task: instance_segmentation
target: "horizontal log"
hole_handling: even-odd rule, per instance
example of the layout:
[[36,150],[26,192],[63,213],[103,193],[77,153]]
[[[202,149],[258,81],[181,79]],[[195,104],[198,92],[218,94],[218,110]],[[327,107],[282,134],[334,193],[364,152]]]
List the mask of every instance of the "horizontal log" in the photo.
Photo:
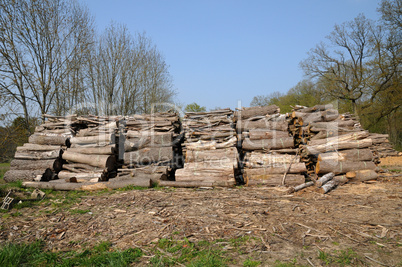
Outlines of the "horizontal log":
[[293,137],[282,137],[284,138],[270,139],[250,140],[251,139],[247,138],[243,141],[242,145],[242,149],[246,151],[259,150],[271,150],[289,148],[293,148],[294,146],[294,141]]
[[355,121],[350,120],[346,121],[340,120],[334,120],[336,121],[326,122],[317,122],[311,123],[312,131],[318,131],[330,129],[333,129],[341,127],[354,127],[357,122]]
[[116,151],[116,146],[114,145],[107,145],[109,146],[90,147],[76,147],[68,148],[67,150],[70,152],[85,154],[89,154],[106,155],[113,155]]
[[240,133],[244,131],[249,131],[253,129],[269,129],[281,131],[287,131],[288,129],[288,122],[284,121],[270,121],[266,119],[262,119],[254,121],[244,120],[240,122],[237,122],[236,127],[237,133]]
[[232,147],[235,147],[237,143],[237,139],[236,136],[234,136],[228,140],[224,142],[220,143],[216,141],[200,141],[193,143],[185,143],[185,147],[189,150],[201,150],[220,149]]
[[183,169],[177,169],[175,173],[175,177],[176,181],[225,181],[229,180],[234,179],[234,169],[231,161],[227,161],[226,163],[222,163],[222,161],[217,162],[202,162],[186,163]]
[[287,131],[277,131],[266,129],[253,129],[249,131],[248,136],[250,140],[269,139],[276,139],[280,138],[289,137],[289,132]]
[[[244,176],[247,182],[245,183],[248,185],[256,185],[277,186],[281,186],[282,184],[283,175],[281,174],[254,174],[246,171]],[[289,173],[286,177],[285,184],[287,186],[296,186],[304,183],[305,179],[304,175],[290,174]]]
[[124,146],[124,150],[127,152],[138,150],[147,147],[152,147],[171,146],[173,145],[172,140],[172,133],[159,133],[161,134],[146,135],[134,137],[135,135],[131,134],[130,137],[128,134],[125,141]]
[[268,167],[280,165],[286,163],[288,164],[294,162],[300,162],[300,157],[298,156],[286,154],[269,154],[257,152],[250,152],[252,153],[247,153],[244,159],[245,163],[244,161],[245,166],[250,168],[253,167]]
[[73,137],[69,139],[69,142],[72,144],[96,144],[103,143],[114,144],[115,142],[115,135],[113,134],[106,134],[104,135],[93,136],[79,137]]
[[19,152],[34,151],[45,151],[60,150],[61,148],[61,146],[53,145],[42,145],[36,144],[26,143],[22,146],[17,147],[17,151]]
[[312,107],[307,107],[299,109],[297,110],[300,112],[306,112],[306,113],[310,112],[323,111],[329,109],[333,109],[333,105],[331,104],[327,104],[325,105],[316,105]]
[[102,176],[102,172],[88,172],[90,173],[85,172],[75,173],[63,170],[58,173],[58,178],[61,179],[66,179],[70,178],[75,177],[78,179],[86,179],[97,178],[101,178]]
[[179,187],[190,188],[205,187],[224,186],[234,186],[236,181],[232,180],[230,181],[214,181],[210,182],[196,181],[160,181],[159,186],[168,187]]
[[29,137],[29,143],[33,144],[46,145],[50,145],[65,146],[67,139],[71,136],[67,135],[47,134],[34,134]]
[[375,180],[378,178],[378,174],[372,169],[368,169],[366,170],[358,170],[346,173],[346,177],[350,179],[350,181],[355,182],[361,182],[371,180]]
[[20,170],[44,170],[48,168],[52,169],[56,172],[59,172],[61,169],[61,164],[55,163],[59,159],[41,160],[29,160],[19,159],[15,159],[11,161],[10,166],[11,169]]
[[148,148],[144,148],[136,151],[128,152],[124,153],[124,164],[128,166],[135,166],[139,164],[148,164],[158,162],[171,161],[173,158],[173,152],[172,147],[150,147]]
[[261,106],[244,108],[234,113],[234,118],[239,117],[244,120],[252,117],[259,116],[263,116],[278,113],[280,112],[280,108],[278,106],[274,105],[269,105],[267,106]]
[[372,140],[369,138],[365,138],[367,139],[363,139],[354,141],[350,141],[332,142],[320,145],[316,145],[314,146],[308,145],[303,148],[303,153],[305,153],[308,155],[312,155],[317,154],[334,151],[337,151],[345,149],[359,149],[366,148],[372,146]]
[[40,160],[55,159],[60,156],[60,149],[57,150],[40,152],[34,151],[29,151],[21,152],[17,151],[15,154],[14,158],[17,159],[36,160]]
[[372,151],[369,149],[353,149],[349,150],[342,150],[337,152],[333,152],[323,153],[318,155],[318,161],[339,161],[343,162],[348,161],[372,161],[374,157]]
[[85,154],[70,152],[68,150],[63,153],[62,158],[65,160],[71,161],[72,162],[88,164],[88,165],[101,168],[101,169],[105,169],[110,172],[117,166],[115,166],[116,160],[114,155],[93,155],[89,156]]
[[335,143],[345,141],[353,141],[363,139],[369,136],[369,133],[365,131],[361,131],[357,132],[354,132],[342,135],[339,135],[327,138],[326,139],[312,140],[309,141],[308,145],[318,145],[330,143]]
[[167,180],[167,175],[162,173],[160,173],[148,174],[139,172],[135,172],[134,175],[130,174],[120,174],[115,178],[114,178],[109,181],[113,181],[117,179],[121,180],[125,180],[130,179],[128,180],[137,179],[149,179],[151,180],[153,184],[157,184],[161,181],[163,180]]
[[3,177],[4,181],[8,182],[23,181],[33,181],[38,175],[42,175],[45,171],[45,169],[37,169],[33,170],[9,170],[5,173]]
[[187,150],[185,155],[185,159],[186,163],[193,162],[214,161],[216,161],[222,159],[229,159],[233,161],[235,165],[237,165],[238,159],[238,152],[236,148],[234,147],[230,147],[232,148],[227,148],[211,150]]
[[368,161],[356,162],[344,162],[324,161],[319,161],[321,162],[317,162],[316,169],[316,173],[319,174],[325,174],[330,172],[334,172],[336,174],[341,174],[346,173],[351,171],[364,170],[368,169],[373,170],[377,167],[376,166],[373,162]]
[[302,173],[307,171],[305,163],[292,163],[290,169],[289,168],[289,164],[283,164],[280,166],[271,167],[263,168],[258,168],[246,169],[243,171],[249,175],[263,175],[278,174],[282,174],[282,175],[286,172],[290,174],[297,174]]
[[339,181],[337,180],[333,179],[331,180],[322,186],[320,190],[321,192],[321,193],[325,194],[334,189],[339,185]]
[[295,192],[299,191],[303,189],[314,185],[314,182],[313,181],[309,181],[311,182],[307,182],[296,186],[291,190],[291,194],[293,192]]

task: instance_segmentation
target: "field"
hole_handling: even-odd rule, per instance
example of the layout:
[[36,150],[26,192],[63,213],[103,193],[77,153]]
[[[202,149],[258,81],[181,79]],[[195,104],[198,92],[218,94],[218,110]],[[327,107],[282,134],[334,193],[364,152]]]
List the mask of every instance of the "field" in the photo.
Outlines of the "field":
[[[19,203],[12,210],[0,212],[0,241],[2,248],[0,252],[0,265],[4,266],[16,251],[26,251],[17,259],[37,265],[107,265],[124,266],[128,265],[181,266],[382,266],[402,266],[402,178],[401,173],[402,157],[383,160],[383,166],[390,170],[377,180],[369,183],[346,184],[325,195],[311,187],[290,195],[285,188],[253,187],[218,188],[213,189],[137,188],[125,188],[121,190],[94,192],[57,192],[47,191],[47,197],[40,201]],[[24,198],[32,191],[20,188],[14,183],[17,197]],[[10,185],[2,185],[2,195],[10,189]]]

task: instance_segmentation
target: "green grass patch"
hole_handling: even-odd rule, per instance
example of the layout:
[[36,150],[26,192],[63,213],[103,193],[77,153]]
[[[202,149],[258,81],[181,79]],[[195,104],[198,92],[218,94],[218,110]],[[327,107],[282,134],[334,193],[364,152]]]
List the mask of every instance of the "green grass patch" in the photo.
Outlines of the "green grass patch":
[[260,261],[255,261],[250,258],[247,259],[243,262],[243,266],[246,267],[256,267],[262,264],[261,263]]
[[[0,179],[3,179],[4,174],[8,171],[10,167],[10,163],[0,163]],[[1,181],[5,182],[3,180]]]
[[346,249],[348,250],[336,250],[332,253],[331,254],[323,251],[319,251],[319,253],[318,257],[322,262],[322,263],[326,265],[347,266],[355,266],[364,265],[364,262],[360,256],[355,252],[351,249]]
[[137,248],[133,249],[133,248],[121,251],[112,248],[111,243],[107,242],[100,243],[100,244],[89,250],[84,250],[83,252],[79,253],[73,251],[61,252],[49,252],[44,249],[44,243],[41,241],[37,241],[31,244],[16,244],[10,243],[5,245],[0,248],[0,266],[128,266],[138,261],[143,254],[141,250]]

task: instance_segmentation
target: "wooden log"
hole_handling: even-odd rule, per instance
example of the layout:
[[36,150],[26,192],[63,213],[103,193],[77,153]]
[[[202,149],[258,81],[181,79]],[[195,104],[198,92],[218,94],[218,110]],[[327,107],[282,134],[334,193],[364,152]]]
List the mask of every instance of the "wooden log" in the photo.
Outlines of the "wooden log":
[[106,134],[104,135],[93,136],[79,137],[73,137],[69,139],[69,142],[72,144],[96,144],[103,143],[114,144],[115,142],[115,135],[113,134]]
[[316,169],[316,173],[319,174],[325,174],[330,172],[334,172],[336,174],[343,174],[351,171],[364,170],[373,170],[377,167],[376,166],[373,162],[366,161],[358,162],[344,162],[324,161],[319,161],[321,162],[317,162]]
[[301,157],[297,156],[296,159],[294,155],[284,154],[269,154],[257,152],[246,153],[244,160],[244,163],[246,167],[252,168],[261,167],[268,167],[280,165],[285,163],[288,164],[292,162],[300,162],[300,158]]
[[366,169],[368,170],[358,170],[346,173],[346,177],[350,179],[350,181],[355,182],[361,182],[371,180],[376,180],[378,177],[378,173],[371,169]]
[[245,139],[242,144],[242,149],[246,151],[259,150],[272,150],[279,149],[290,148],[294,147],[294,141],[293,137],[285,137],[283,138],[271,139],[251,140],[248,138]]
[[85,172],[75,173],[63,170],[58,173],[58,178],[61,179],[66,179],[70,178],[75,177],[78,179],[86,179],[97,178],[101,178],[102,176],[102,172],[88,172],[90,173]]
[[319,188],[323,186],[325,184],[331,180],[335,177],[335,173],[331,172],[329,173],[328,173],[323,176],[316,181],[316,186]]
[[234,180],[230,181],[215,181],[211,182],[195,181],[160,181],[159,186],[176,187],[192,188],[203,187],[204,187],[224,186],[229,187],[236,185],[235,184]]
[[89,156],[85,154],[70,152],[68,150],[63,153],[62,158],[65,160],[71,161],[72,162],[88,164],[88,165],[101,168],[101,169],[105,169],[110,172],[111,171],[116,168],[115,164],[116,160],[114,155],[93,155]]
[[234,147],[230,147],[232,148],[217,149],[213,150],[187,150],[185,155],[185,159],[186,163],[193,162],[214,161],[216,161],[222,159],[229,159],[233,161],[233,165],[237,167],[238,157],[238,152],[236,148]]
[[337,151],[345,149],[353,149],[358,148],[356,149],[366,148],[372,146],[372,141],[369,137],[365,139],[358,140],[352,141],[348,141],[332,142],[320,145],[313,145],[315,146],[308,145],[303,148],[304,153],[308,155],[312,155],[317,154],[334,151]]
[[291,164],[290,169],[289,168],[289,165],[290,164],[283,164],[279,166],[270,167],[264,168],[260,168],[246,169],[243,171],[249,175],[261,175],[280,174],[284,175],[283,174],[289,169],[289,171],[287,172],[290,174],[298,174],[302,173],[307,172],[306,166],[305,163],[295,163]]
[[325,105],[316,105],[313,107],[307,107],[299,109],[297,110],[300,112],[306,112],[306,113],[319,111],[323,111],[329,109],[333,109],[333,105],[331,104],[327,104]]
[[292,116],[292,118],[302,118],[303,123],[306,124],[315,122],[319,122],[323,121],[322,116],[322,115],[320,112],[308,113],[299,112],[293,111]]
[[46,160],[29,160],[19,159],[15,159],[10,162],[10,169],[21,170],[34,170],[39,169],[44,170],[47,168],[52,168],[55,160],[54,159]]
[[68,135],[44,134],[34,134],[29,137],[29,143],[33,144],[46,145],[50,145],[65,146],[66,144],[66,142],[69,137]]
[[234,171],[233,166],[231,161],[227,161],[225,162],[221,161],[217,162],[211,162],[202,162],[186,163],[183,169],[177,169],[175,173],[175,177],[176,181],[226,181],[234,179]]
[[249,131],[253,129],[269,129],[281,131],[287,131],[288,129],[288,123],[285,121],[270,121],[266,119],[259,119],[261,120],[254,121],[244,120],[240,122],[237,122],[236,127],[237,133],[240,133],[244,131]]
[[173,159],[173,152],[172,147],[147,147],[149,148],[144,148],[137,151],[128,152],[124,153],[124,164],[131,167],[140,164],[148,164],[157,162],[170,161]]
[[116,189],[121,188],[132,185],[132,186],[147,187],[147,188],[151,187],[151,180],[146,178],[136,178],[138,179],[117,180],[111,180],[107,182],[91,182],[71,183],[62,181],[53,183],[41,182],[23,182],[23,186],[26,187],[44,189],[49,189],[67,191],[75,190],[86,191],[100,190],[109,189]]
[[249,131],[248,136],[250,140],[270,139],[275,139],[289,137],[289,132],[287,131],[277,131],[266,129],[253,129]]
[[31,151],[21,152],[17,151],[15,154],[14,158],[16,159],[35,160],[41,160],[56,159],[60,154],[60,150],[54,150],[52,151],[38,151],[40,152],[35,151]]
[[[282,184],[283,175],[281,174],[253,174],[247,171],[246,173],[245,171],[245,178],[247,182],[247,185],[258,185],[277,186],[281,186]],[[305,178],[304,175],[290,174],[289,173],[286,177],[285,185],[288,186],[294,186],[299,185],[305,182]]]
[[245,119],[257,116],[263,116],[278,113],[280,112],[280,108],[278,106],[274,105],[271,105],[267,106],[262,106],[243,108],[242,110],[234,112],[234,118],[239,117],[244,120]]
[[318,161],[339,161],[343,162],[348,161],[372,161],[374,157],[372,151],[369,149],[353,149],[349,150],[342,150],[337,152],[333,152],[323,153],[318,155]]
[[109,146],[90,147],[73,147],[66,149],[70,152],[78,153],[83,154],[88,154],[107,155],[113,155],[116,151],[116,145],[107,145]]
[[330,181],[325,184],[321,187],[321,191],[324,195],[325,194],[334,189],[338,186],[339,182],[338,181],[333,179],[333,180]]
[[160,134],[156,134],[140,136],[132,134],[131,135],[127,135],[127,139],[125,140],[124,147],[124,151],[128,152],[138,150],[147,147],[152,147],[171,146],[173,145],[172,140],[172,133],[158,133]]
[[356,123],[356,121],[351,121],[353,120],[348,121],[338,120],[334,120],[336,121],[326,122],[317,122],[311,123],[312,129],[312,131],[319,131],[324,130],[337,128],[342,127],[354,127]]
[[45,171],[45,169],[36,169],[34,170],[9,170],[5,173],[3,177],[4,181],[8,182],[23,181],[33,181],[38,175],[42,176],[42,175]]
[[338,184],[338,185],[342,185],[349,182],[349,179],[345,176],[347,175],[340,175],[336,176],[332,179],[335,180],[336,180]]
[[115,178],[114,178],[109,181],[115,181],[116,179],[123,180],[130,179],[128,180],[137,179],[149,179],[151,180],[153,184],[157,184],[161,181],[163,180],[167,180],[167,175],[162,173],[147,174],[147,173],[136,172],[133,176],[130,172],[130,174],[120,175]]
[[353,141],[363,139],[369,136],[369,133],[365,131],[360,131],[358,132],[354,132],[342,135],[339,135],[331,137],[325,139],[313,140],[309,141],[309,143],[308,144],[312,146],[316,145],[320,145],[330,143],[336,143],[346,141]]
[[61,146],[49,145],[42,145],[36,144],[26,143],[22,146],[17,147],[17,151],[19,152],[36,151],[47,151],[60,150],[61,148]]
[[186,148],[189,150],[201,150],[220,149],[227,148],[236,146],[237,140],[236,136],[231,137],[228,141],[220,143],[216,141],[200,141],[193,143],[185,143]]
[[311,182],[304,183],[294,187],[291,191],[291,192],[295,192],[299,191],[303,189],[314,185],[314,182],[313,181],[309,181]]

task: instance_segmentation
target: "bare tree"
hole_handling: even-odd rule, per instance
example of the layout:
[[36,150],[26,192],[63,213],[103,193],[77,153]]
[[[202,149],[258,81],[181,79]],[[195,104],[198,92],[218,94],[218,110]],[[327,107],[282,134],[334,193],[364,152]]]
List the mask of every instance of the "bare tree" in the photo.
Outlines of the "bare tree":
[[[88,34],[91,30],[91,19],[86,11],[74,1],[60,0],[22,0],[18,1],[8,0],[0,0],[0,62],[1,94],[11,96],[22,108],[27,127],[29,126],[28,102],[34,103],[41,114],[47,113],[54,103],[55,96],[60,96],[60,91],[63,87],[66,77],[72,72],[71,64],[85,54],[88,46]],[[64,104],[56,102],[55,112],[60,114],[59,108]]]
[[335,25],[334,31],[327,37],[329,44],[321,43],[309,52],[309,57],[299,64],[308,76],[315,78],[320,78],[328,88],[327,91],[332,97],[348,100],[352,103],[354,112],[357,112],[357,101],[364,96],[368,81],[372,74],[367,63],[371,58],[373,50],[369,43],[372,33],[373,22],[361,14],[352,21],[344,23],[340,25]]
[[136,113],[148,113],[159,110],[153,109],[155,103],[162,102],[170,102],[174,93],[168,68],[163,57],[151,41],[145,34],[137,34],[134,39],[129,33],[125,26],[112,23],[99,38],[98,43],[95,50],[92,54],[88,71],[88,85],[91,89],[89,95],[92,102],[95,103],[96,108],[95,112],[99,114],[120,114],[124,115]]

